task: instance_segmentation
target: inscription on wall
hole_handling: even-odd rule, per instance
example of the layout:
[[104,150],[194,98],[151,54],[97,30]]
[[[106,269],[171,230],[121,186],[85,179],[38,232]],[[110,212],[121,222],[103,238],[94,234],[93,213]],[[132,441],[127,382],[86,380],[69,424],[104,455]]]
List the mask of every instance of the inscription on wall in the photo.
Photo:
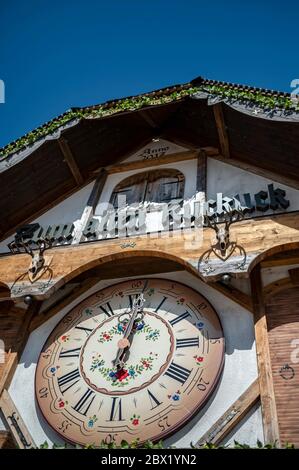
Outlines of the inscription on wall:
[[[183,228],[201,227],[204,216],[215,218],[219,222],[226,212],[236,210],[241,211],[245,214],[252,214],[256,212],[266,212],[270,210],[285,210],[289,207],[290,203],[286,196],[286,192],[280,188],[274,188],[274,184],[268,184],[268,191],[262,190],[252,196],[249,192],[233,197],[223,197],[222,193],[217,194],[216,200],[211,199],[205,202],[193,201],[174,200],[167,204],[161,204],[161,207],[141,207],[137,205],[125,206],[120,209],[116,209],[112,206],[98,219],[93,217],[82,230],[82,234],[86,241],[137,235],[157,231],[157,229],[148,230],[147,221],[147,214],[157,210],[162,212],[162,226],[158,230],[171,230]],[[48,240],[52,245],[63,245],[72,243],[74,235],[74,223],[52,225],[42,228],[37,222],[21,227],[17,230],[14,241],[8,244],[8,248],[15,253],[24,251],[24,244],[38,245],[43,240]]]

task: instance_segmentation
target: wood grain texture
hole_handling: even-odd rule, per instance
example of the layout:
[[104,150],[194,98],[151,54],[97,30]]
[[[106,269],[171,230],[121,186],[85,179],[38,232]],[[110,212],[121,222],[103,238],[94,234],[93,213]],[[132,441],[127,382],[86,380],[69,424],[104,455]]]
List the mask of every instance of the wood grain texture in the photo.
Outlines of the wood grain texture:
[[268,332],[271,362],[275,396],[277,410],[279,431],[282,444],[289,442],[299,448],[299,337],[299,291],[298,287],[289,287],[275,294],[267,301],[266,310],[268,326]]
[[61,136],[58,140],[58,144],[64,157],[67,164],[77,184],[77,185],[81,185],[83,182],[83,177],[80,171],[75,158],[71,149],[67,141],[62,137]]
[[229,159],[230,157],[230,151],[229,138],[226,125],[225,122],[223,112],[222,103],[219,103],[215,105],[214,104],[213,109],[214,115],[220,144],[221,152],[225,158],[225,159]]
[[147,256],[157,260],[166,259],[179,263],[182,267],[209,282],[217,281],[224,272],[229,272],[235,277],[247,277],[252,268],[261,261],[271,255],[289,249],[299,249],[299,221],[298,212],[285,214],[257,219],[249,219],[236,223],[231,228],[231,238],[236,240],[245,250],[247,254],[247,262],[246,269],[237,268],[237,258],[232,257],[226,263],[214,257],[211,258],[216,271],[207,274],[199,273],[199,262],[201,257],[210,247],[214,237],[212,229],[206,228],[202,232],[191,231],[182,234],[179,230],[171,233],[145,235],[122,239],[113,239],[71,246],[55,247],[51,249],[52,260],[51,265],[51,279],[47,273],[32,285],[26,275],[30,258],[27,254],[10,255],[0,257],[0,278],[3,284],[12,289],[12,298],[21,297],[27,293],[34,295],[40,299],[45,298],[62,285],[85,271],[108,262],[113,262],[118,259],[124,259],[133,256]]
[[261,270],[259,265],[251,272],[251,288],[254,313],[256,350],[259,376],[260,395],[261,401],[263,424],[265,443],[275,443],[280,444],[280,437],[279,433],[277,412],[276,407],[272,372],[268,334],[267,323],[262,287]]
[[218,291],[244,308],[249,311],[253,313],[253,306],[252,302],[251,297],[231,285],[226,285],[218,281],[219,282],[210,283],[211,286]]
[[187,151],[170,154],[159,157],[146,160],[140,160],[129,162],[125,162],[108,167],[107,170],[108,174],[110,174],[144,168],[148,168],[153,166],[165,164],[170,163],[176,163],[176,162],[189,160],[197,158],[198,154],[199,154],[199,150],[187,150]]

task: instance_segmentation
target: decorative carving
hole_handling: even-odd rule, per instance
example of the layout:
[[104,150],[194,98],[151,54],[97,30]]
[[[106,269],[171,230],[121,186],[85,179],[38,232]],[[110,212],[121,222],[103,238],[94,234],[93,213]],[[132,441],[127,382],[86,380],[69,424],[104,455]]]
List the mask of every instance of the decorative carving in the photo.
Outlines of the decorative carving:
[[242,260],[238,262],[236,267],[239,269],[244,269],[246,262],[247,255],[244,249],[241,245],[238,245],[236,241],[231,241],[230,236],[230,226],[235,223],[243,219],[246,213],[240,209],[232,209],[232,210],[224,212],[221,218],[217,217],[214,213],[212,216],[206,215],[205,218],[205,225],[213,229],[216,235],[216,243],[212,244],[210,249],[203,253],[198,264],[205,263],[206,267],[202,268],[203,272],[208,273],[213,271],[213,269],[209,262],[210,262],[210,257],[213,253],[218,258],[224,262],[227,261],[238,249]]
[[291,380],[294,378],[295,374],[295,372],[293,368],[288,364],[285,364],[280,368],[279,372],[280,376],[285,380]]
[[32,257],[30,266],[28,270],[28,276],[31,283],[33,283],[43,275],[50,265],[51,259],[48,257],[44,257],[43,252],[52,247],[52,241],[50,237],[42,238],[35,238],[36,232],[40,229],[40,225],[37,223],[32,223],[19,228],[16,233],[15,238],[8,246],[12,253],[16,254],[23,252],[28,254]]

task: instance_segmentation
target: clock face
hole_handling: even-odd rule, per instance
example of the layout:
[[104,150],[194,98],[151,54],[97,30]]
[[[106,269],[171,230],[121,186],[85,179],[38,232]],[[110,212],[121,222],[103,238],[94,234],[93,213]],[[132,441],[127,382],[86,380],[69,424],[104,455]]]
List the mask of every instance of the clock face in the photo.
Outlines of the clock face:
[[[36,371],[36,397],[42,413],[52,428],[66,440],[83,445],[126,441],[131,442],[137,439],[141,442],[148,440],[156,441],[169,435],[186,423],[207,400],[219,378],[224,363],[224,340],[221,325],[215,311],[205,298],[191,288],[179,283],[163,279],[138,279],[115,284],[92,295],[69,312],[54,329],[41,352]],[[139,312],[132,324],[133,300],[143,291],[144,300],[143,311]],[[122,362],[116,360],[121,356]]]

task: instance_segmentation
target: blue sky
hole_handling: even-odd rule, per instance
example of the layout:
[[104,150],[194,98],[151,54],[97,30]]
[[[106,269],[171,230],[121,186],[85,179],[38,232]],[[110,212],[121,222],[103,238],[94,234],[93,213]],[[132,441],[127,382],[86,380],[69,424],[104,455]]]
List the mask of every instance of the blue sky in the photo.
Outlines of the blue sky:
[[82,106],[99,103],[114,98],[137,94],[172,84],[186,82],[198,76],[291,92],[290,81],[299,77],[298,25],[299,3],[294,1],[284,2],[276,0],[227,1],[173,0],[115,0],[107,2],[99,0],[16,0],[12,2],[0,0],[0,79],[4,80],[6,89],[6,103],[0,105],[0,147],[19,137],[73,106]]

